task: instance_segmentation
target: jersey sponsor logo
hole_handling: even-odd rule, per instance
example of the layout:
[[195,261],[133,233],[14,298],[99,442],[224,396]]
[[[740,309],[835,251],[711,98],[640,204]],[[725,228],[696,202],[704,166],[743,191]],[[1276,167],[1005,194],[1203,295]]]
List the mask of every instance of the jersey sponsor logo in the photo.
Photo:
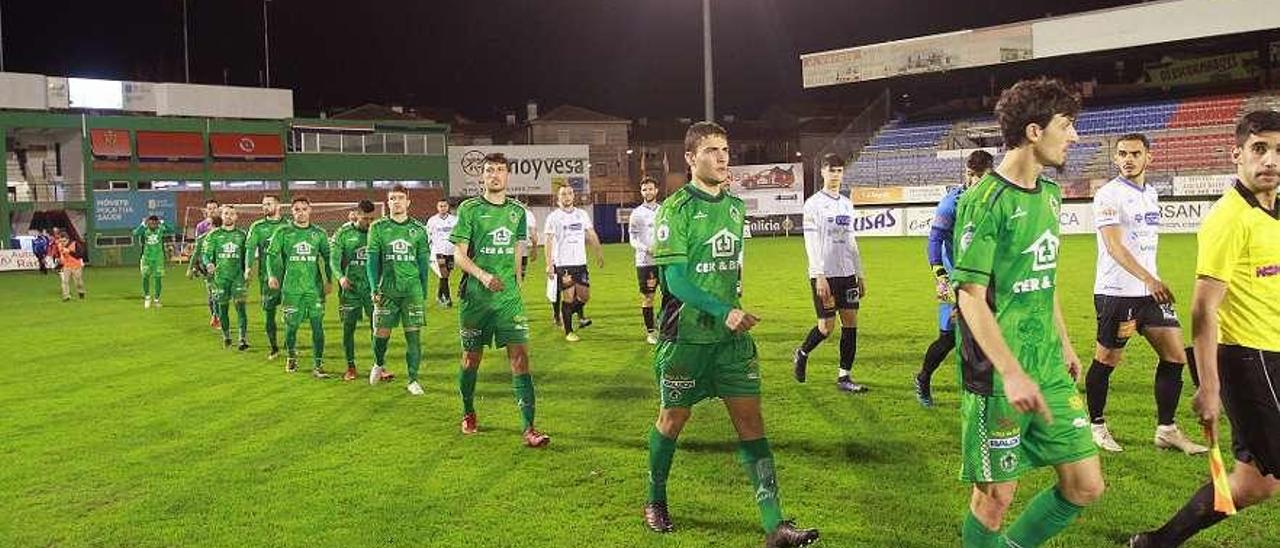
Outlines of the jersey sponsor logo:
[[656,231],[656,239],[659,241],[666,241],[669,237],[669,227],[665,224],[661,224],[663,225],[659,225]]
[[988,447],[992,449],[1001,449],[1005,450],[1014,448],[1020,445],[1020,436],[1016,435],[1010,437],[992,438],[988,440]]
[[1144,214],[1135,215],[1135,222],[1141,224],[1145,224],[1149,226],[1159,226],[1160,222],[1160,215],[1158,211],[1151,211]]
[[1262,278],[1275,276],[1280,274],[1280,264],[1275,264],[1271,265],[1267,265],[1256,268],[1256,277]]
[[316,257],[313,255],[314,249],[311,243],[306,241],[297,242],[293,247],[293,253],[289,258],[290,261],[297,262],[312,262],[316,261]]
[[1051,230],[1046,229],[1044,233],[1027,248],[1021,253],[1033,255],[1034,261],[1032,268],[1033,271],[1041,271],[1055,269],[1057,265],[1058,252],[1060,244],[1059,238],[1053,234]]
[[407,254],[410,250],[411,244],[407,240],[401,239],[390,241],[389,246],[393,253],[400,254]]
[[367,261],[367,247],[360,247],[355,249],[354,254],[354,262],[362,263]]
[[225,242],[222,246],[218,254],[218,258],[232,259],[239,258],[240,255],[239,250],[239,245],[234,242]]
[[584,228],[582,223],[571,223],[564,226],[566,230],[576,231],[580,231]]
[[852,223],[852,216],[848,215],[836,215],[832,220],[836,226],[849,227]]
[[712,256],[716,258],[725,258],[737,256],[737,245],[739,238],[727,229],[721,229],[704,243],[712,248]]
[[1027,213],[1020,205],[1016,207],[1014,212],[1010,215],[1009,219],[1011,220],[1027,216]]
[[160,239],[159,235],[155,234],[148,234],[146,238],[146,245],[155,245],[160,243]]
[[499,227],[488,233],[492,245],[478,247],[478,253],[485,255],[515,255],[515,248],[511,245],[514,235],[511,230],[505,227]]
[[973,240],[976,228],[971,221],[964,226],[960,242],[960,247],[962,251],[966,250],[971,244]]
[[1012,286],[1012,292],[1016,294],[1027,293],[1054,288],[1053,280],[1049,275],[1044,275],[1039,277],[1026,279],[1015,282]]
[[700,211],[695,214],[693,218],[694,220],[703,219],[707,218],[707,214],[702,211]]
[[505,227],[500,227],[488,233],[493,244],[503,246],[509,245],[513,236],[512,231]]

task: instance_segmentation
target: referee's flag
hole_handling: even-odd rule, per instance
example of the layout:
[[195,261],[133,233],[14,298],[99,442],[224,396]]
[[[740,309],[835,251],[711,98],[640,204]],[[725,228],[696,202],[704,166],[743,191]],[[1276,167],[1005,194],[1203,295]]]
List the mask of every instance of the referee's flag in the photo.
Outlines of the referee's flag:
[[1210,442],[1209,465],[1214,492],[1214,510],[1229,515],[1234,515],[1236,510],[1225,470],[1225,466],[1221,454],[1217,434],[1212,429],[1206,428],[1205,433]]

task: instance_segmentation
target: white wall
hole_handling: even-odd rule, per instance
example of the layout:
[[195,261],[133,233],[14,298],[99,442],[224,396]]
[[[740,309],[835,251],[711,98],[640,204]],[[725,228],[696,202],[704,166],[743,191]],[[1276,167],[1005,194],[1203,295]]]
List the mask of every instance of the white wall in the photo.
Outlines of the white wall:
[[1275,0],[1172,0],[1161,2],[1153,2],[1032,22],[1034,58],[1041,58],[1104,50],[1111,50],[1212,36],[1260,31],[1280,27],[1280,3]]

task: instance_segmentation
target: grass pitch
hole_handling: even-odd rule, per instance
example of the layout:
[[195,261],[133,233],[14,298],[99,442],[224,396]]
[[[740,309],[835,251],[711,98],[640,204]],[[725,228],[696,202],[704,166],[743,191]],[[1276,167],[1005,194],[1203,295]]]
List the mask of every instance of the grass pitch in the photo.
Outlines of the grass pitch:
[[[201,285],[170,269],[161,310],[143,310],[136,267],[87,269],[88,300],[59,303],[56,277],[27,273],[0,274],[0,348],[0,460],[0,544],[14,546],[442,545],[458,546],[755,546],[762,539],[750,486],[734,460],[735,436],[722,406],[712,400],[699,405],[681,440],[670,482],[671,507],[678,531],[663,537],[648,532],[642,521],[647,459],[645,434],[657,407],[649,352],[643,340],[630,247],[612,245],[605,270],[593,269],[592,327],[582,331],[583,342],[566,344],[552,323],[540,280],[525,287],[527,308],[534,322],[531,352],[539,426],[555,439],[547,451],[524,450],[503,351],[489,351],[476,394],[482,434],[464,439],[456,427],[461,412],[455,386],[459,355],[455,311],[430,307],[424,339],[424,398],[404,392],[403,339],[395,334],[388,360],[398,380],[378,387],[283,373],[283,361],[267,362],[256,288],[250,295],[250,352],[224,351],[208,322]],[[811,357],[808,384],[798,386],[790,377],[790,354],[813,323],[802,241],[796,237],[749,241],[744,302],[764,320],[754,331],[762,357],[766,425],[777,460],[784,511],[804,525],[821,528],[825,546],[956,546],[969,491],[958,480],[958,403],[954,367],[946,364],[935,377],[936,409],[923,410],[914,401],[910,380],[936,330],[936,309],[922,239],[862,239],[869,293],[862,307],[855,377],[873,390],[857,397],[834,389],[837,345],[829,339]],[[1156,451],[1151,442],[1155,413],[1151,390],[1155,355],[1137,338],[1112,382],[1108,419],[1125,453],[1102,455],[1109,490],[1053,546],[1117,546],[1132,532],[1161,525],[1207,477],[1206,459]],[[1075,347],[1086,364],[1093,353],[1093,237],[1064,237],[1059,287]],[[1280,546],[1279,512],[1275,503],[1249,509],[1197,538],[1192,546]],[[1185,328],[1195,252],[1194,236],[1164,236],[1161,249],[1161,271],[1176,293]],[[342,371],[340,330],[333,298],[327,316],[327,367]],[[1012,512],[1054,479],[1050,469],[1027,475]],[[1202,439],[1190,412],[1190,379],[1177,417],[1194,439]],[[370,367],[369,341],[358,338],[360,372]]]

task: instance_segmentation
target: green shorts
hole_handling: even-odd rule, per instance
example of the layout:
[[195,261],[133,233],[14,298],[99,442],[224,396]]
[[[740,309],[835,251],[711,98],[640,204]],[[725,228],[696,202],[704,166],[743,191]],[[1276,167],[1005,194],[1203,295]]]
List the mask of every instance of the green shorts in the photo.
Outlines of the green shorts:
[[140,272],[143,277],[163,277],[165,274],[165,264],[164,259],[145,259],[145,258],[140,261]]
[[1092,440],[1084,402],[1074,385],[1067,382],[1041,388],[1053,419],[1049,424],[1037,413],[1018,413],[1003,395],[984,396],[965,391],[962,395],[962,467],[960,479],[969,483],[990,483],[1016,480],[1025,472],[1033,468],[1075,462],[1097,454],[1097,449]]
[[284,321],[286,328],[298,328],[304,321],[313,320],[323,320],[325,310],[323,296],[316,294],[283,294],[282,299],[282,309]]
[[501,348],[511,344],[528,344],[529,323],[521,301],[496,302],[471,299],[463,299],[459,308],[459,333],[463,351],[473,352],[482,350],[487,346]]
[[216,303],[225,304],[232,300],[243,301],[246,294],[246,288],[242,277],[236,276],[231,279],[223,280],[214,278],[210,282],[210,293],[213,299]]
[[339,304],[338,308],[340,320],[344,323],[356,323],[363,317],[373,318],[374,308],[370,291],[366,288],[355,286],[351,291],[339,289]]
[[264,310],[273,310],[281,304],[281,291],[278,289],[273,290],[269,286],[266,278],[259,278],[259,285],[261,300],[261,305]]
[[688,408],[707,398],[742,397],[760,397],[761,383],[756,345],[750,335],[741,335],[719,343],[705,344],[682,343],[668,340],[660,340],[654,351],[654,369],[662,408]]
[[425,310],[424,299],[419,296],[399,296],[395,297],[383,295],[380,303],[373,305],[373,329],[389,329],[401,325],[406,329],[421,328],[425,322]]

